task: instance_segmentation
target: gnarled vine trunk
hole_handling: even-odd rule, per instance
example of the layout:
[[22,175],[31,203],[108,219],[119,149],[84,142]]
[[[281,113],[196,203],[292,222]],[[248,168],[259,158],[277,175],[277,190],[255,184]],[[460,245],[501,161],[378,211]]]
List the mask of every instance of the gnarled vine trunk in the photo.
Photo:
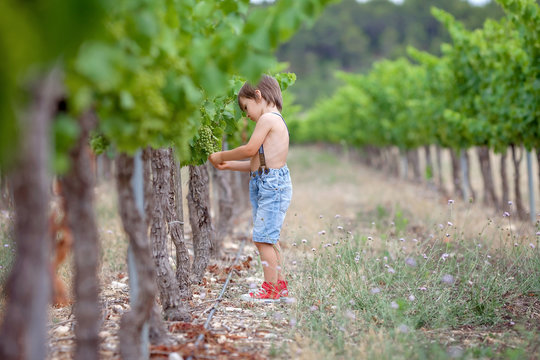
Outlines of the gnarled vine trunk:
[[2,324],[0,328],[0,358],[5,360],[18,359],[45,359],[47,354],[45,345],[46,337],[47,307],[51,295],[50,272],[50,252],[51,242],[48,222],[50,182],[49,168],[50,160],[50,127],[52,118],[62,91],[59,71],[55,69],[48,73],[46,77],[36,82],[31,90],[32,97],[28,107],[19,117],[22,132],[17,157],[16,167],[10,177],[10,184],[12,188],[15,210],[14,238],[16,245],[16,257],[5,287],[7,296]]
[[99,289],[99,282],[97,277],[99,262],[99,241],[94,209],[94,192],[95,180],[91,165],[90,150],[88,143],[89,132],[95,127],[96,119],[92,110],[88,110],[80,116],[79,121],[81,131],[77,143],[70,152],[70,170],[61,180],[63,192],[66,203],[66,216],[74,239],[73,248],[75,274],[73,282],[75,291],[74,315],[77,320],[75,329],[76,343],[75,358],[80,359],[98,359],[100,339],[98,335],[100,324]]
[[454,149],[450,149],[451,160],[452,170],[452,179],[453,183],[454,195],[459,197],[463,199],[464,197],[464,191],[462,187],[461,176],[461,169],[460,164],[459,157]]
[[[153,190],[151,159],[152,155],[152,150],[150,147],[146,147],[142,152],[144,199],[145,222],[147,235],[151,225],[152,213],[154,201]],[[171,342],[172,340],[169,335],[166,325],[161,314],[161,309],[155,299],[149,322],[149,340],[152,345],[167,344]]]
[[136,300],[132,305],[131,310],[123,315],[120,322],[119,339],[121,356],[125,359],[143,359],[141,348],[141,335],[144,324],[148,322],[152,312],[157,289],[155,282],[155,271],[151,256],[151,249],[146,230],[146,225],[137,209],[133,190],[130,183],[134,170],[134,158],[121,153],[116,160],[117,169],[116,174],[120,216],[134,256],[138,277],[137,281],[138,291]]
[[523,156],[523,150],[520,146],[517,150],[515,145],[511,145],[512,153],[512,158],[514,166],[514,192],[515,196],[514,203],[517,215],[519,219],[523,220],[527,220],[528,216],[526,211],[524,207],[521,192],[521,184],[520,186],[521,178],[520,166]]
[[169,149],[168,154],[171,163],[170,174],[170,184],[166,216],[168,224],[169,233],[175,246],[176,254],[176,277],[179,289],[179,295],[181,299],[188,300],[192,298],[191,284],[190,279],[190,262],[189,253],[185,242],[184,229],[183,204],[180,164],[175,159],[173,149]]
[[215,169],[211,169],[212,173],[214,194],[216,195],[217,201],[217,208],[214,225],[215,231],[213,238],[212,251],[211,255],[214,259],[219,258],[221,251],[224,238],[231,235],[232,230],[233,206],[232,189],[230,185],[232,176],[232,173],[228,171],[222,171]]
[[191,279],[193,283],[197,283],[201,282],[207,266],[209,262],[211,242],[211,237],[213,233],[209,209],[209,179],[206,165],[196,166],[189,165],[189,172],[190,175],[188,201],[190,222],[192,230],[194,257],[192,268]]
[[483,203],[488,206],[498,206],[498,200],[496,195],[495,190],[492,174],[492,170],[489,149],[487,146],[482,146],[477,148],[477,152],[480,165],[481,172],[484,186],[484,190]]
[[509,199],[509,188],[507,170],[506,157],[507,159],[507,152],[506,150],[501,154],[500,163],[501,186],[502,188],[502,196],[501,209],[506,209],[508,205]]
[[159,290],[161,303],[165,316],[166,320],[183,321],[187,321],[191,319],[190,315],[182,301],[180,295],[178,283],[170,264],[167,248],[167,225],[165,219],[165,214],[168,209],[170,190],[171,165],[169,151],[168,149],[154,149],[152,152],[152,166],[154,197],[152,216],[151,235],[154,261],[157,273],[157,282]]

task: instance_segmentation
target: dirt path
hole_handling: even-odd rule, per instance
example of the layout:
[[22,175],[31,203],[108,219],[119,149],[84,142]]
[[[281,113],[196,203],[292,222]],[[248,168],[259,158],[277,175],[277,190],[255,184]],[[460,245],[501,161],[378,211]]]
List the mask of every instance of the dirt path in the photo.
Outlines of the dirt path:
[[[294,190],[293,199],[283,230],[281,243],[285,254],[284,268],[289,274],[291,293],[295,296],[294,274],[302,263],[301,252],[325,242],[337,223],[346,224],[360,233],[378,225],[370,219],[382,219],[399,215],[407,229],[415,229],[415,233],[429,233],[431,227],[451,221],[468,233],[477,233],[481,230],[489,237],[489,229],[485,230],[488,218],[501,218],[500,214],[479,205],[466,203],[457,199],[450,208],[448,200],[422,184],[404,183],[356,163],[345,156],[336,154],[324,148],[303,147],[292,149],[288,163],[292,174]],[[195,350],[193,344],[207,318],[215,300],[222,289],[227,273],[226,269],[231,265],[241,243],[238,238],[225,243],[225,255],[223,259],[209,268],[204,285],[194,287],[195,294],[192,304],[194,319],[193,324],[168,323],[177,344],[173,346],[152,347],[152,358],[167,358],[170,351],[185,355],[193,352],[200,358],[219,358],[261,359],[280,354],[279,350],[294,333],[294,304],[258,305],[242,303],[238,296],[262,282],[262,271],[253,245],[246,244],[240,262],[233,271],[231,282],[212,319],[202,347]],[[119,358],[116,335],[121,314],[129,308],[127,281],[124,271],[115,272],[116,279],[109,277],[102,292],[103,316],[101,358]],[[72,316],[69,309],[53,309],[51,314],[50,339],[49,346],[51,359],[67,359],[72,357],[74,342]],[[531,234],[531,225],[507,221],[505,225],[516,234]]]

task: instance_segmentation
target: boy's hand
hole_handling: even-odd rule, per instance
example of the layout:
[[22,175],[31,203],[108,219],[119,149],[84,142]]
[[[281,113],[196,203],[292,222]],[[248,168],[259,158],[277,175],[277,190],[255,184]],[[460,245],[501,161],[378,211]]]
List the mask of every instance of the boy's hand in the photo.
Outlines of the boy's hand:
[[214,167],[218,168],[218,165],[222,163],[224,163],[223,162],[220,155],[221,155],[220,152],[218,152],[210,155],[208,159],[212,164]]

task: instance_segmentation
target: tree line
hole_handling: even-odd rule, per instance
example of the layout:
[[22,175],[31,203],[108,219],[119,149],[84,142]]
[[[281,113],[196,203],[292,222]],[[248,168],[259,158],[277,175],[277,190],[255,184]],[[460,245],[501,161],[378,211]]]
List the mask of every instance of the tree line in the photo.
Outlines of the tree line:
[[296,101],[308,111],[320,99],[331,95],[342,82],[333,76],[334,71],[339,70],[350,72],[367,72],[374,62],[383,59],[396,59],[407,54],[407,46],[411,46],[440,56],[440,45],[451,40],[449,34],[442,24],[432,17],[429,9],[434,6],[450,13],[468,29],[479,29],[486,18],[499,19],[504,15],[503,11],[497,3],[492,1],[480,7],[463,0],[404,0],[400,5],[387,0],[374,0],[363,2],[352,0],[344,0],[326,8],[313,26],[300,29],[293,37],[278,48],[277,57],[282,61],[287,61],[290,65],[289,70],[297,74],[298,82],[292,91],[296,97]]

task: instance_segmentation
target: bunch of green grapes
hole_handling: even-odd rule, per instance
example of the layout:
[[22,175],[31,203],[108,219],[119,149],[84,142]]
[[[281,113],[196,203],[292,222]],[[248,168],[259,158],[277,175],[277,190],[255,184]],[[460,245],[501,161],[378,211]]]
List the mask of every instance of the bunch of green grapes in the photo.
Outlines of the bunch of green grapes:
[[197,141],[195,145],[195,151],[206,158],[213,153],[221,150],[221,145],[219,140],[215,137],[211,128],[207,125],[203,125],[199,130],[199,136]]
[[99,155],[105,152],[108,148],[110,144],[110,141],[102,134],[97,132],[93,132],[90,136],[90,145],[92,149],[93,152],[97,155]]

